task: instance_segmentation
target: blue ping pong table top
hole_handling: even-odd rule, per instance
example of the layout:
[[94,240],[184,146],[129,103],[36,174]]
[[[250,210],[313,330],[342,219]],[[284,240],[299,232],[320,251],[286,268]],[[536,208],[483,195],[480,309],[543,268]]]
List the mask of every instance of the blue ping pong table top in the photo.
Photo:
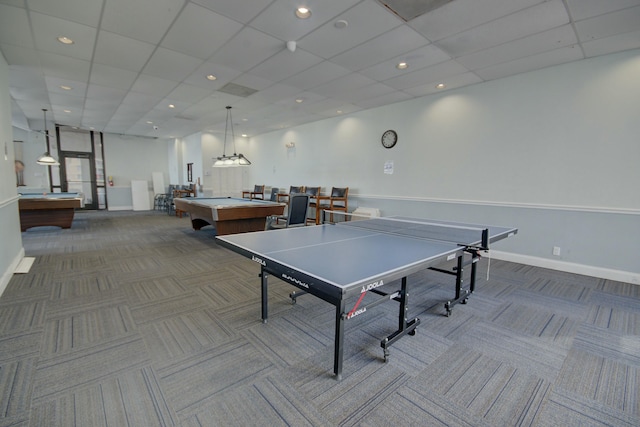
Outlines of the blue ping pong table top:
[[[324,224],[324,225],[230,235],[216,237],[223,245],[254,259],[257,263],[264,263],[267,268],[274,262],[280,267],[288,267],[295,271],[340,289],[343,294],[354,288],[359,292],[361,286],[383,277],[388,280],[402,277],[421,270],[457,258],[465,248],[457,243],[424,239],[339,224]],[[490,241],[496,241],[514,233],[518,230],[501,227],[489,227]],[[480,242],[464,242],[464,244],[474,245]],[[425,221],[407,218],[402,220]],[[464,226],[468,224],[448,223]]]

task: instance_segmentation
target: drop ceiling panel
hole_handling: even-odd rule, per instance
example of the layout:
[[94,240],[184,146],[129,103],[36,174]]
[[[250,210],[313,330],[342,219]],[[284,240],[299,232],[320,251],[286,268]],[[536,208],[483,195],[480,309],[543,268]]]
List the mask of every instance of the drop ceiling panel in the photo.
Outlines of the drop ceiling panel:
[[634,49],[640,48],[640,31],[629,32],[595,40],[588,42],[582,44],[586,57],[592,57],[617,52],[621,50]]
[[94,27],[98,27],[100,14],[103,4],[103,0],[29,0],[29,7],[33,10],[48,15]]
[[284,42],[252,28],[246,27],[236,35],[222,48],[210,58],[210,62],[223,65],[233,69],[242,70],[247,70],[259,64],[285,48]]
[[428,40],[409,27],[405,26],[401,26],[393,29],[332,58],[331,61],[353,71],[358,71],[397,56],[398,52],[408,52],[430,43]]
[[159,47],[154,53],[143,70],[143,72],[150,75],[180,82],[188,76],[193,73],[196,68],[200,66],[203,62],[202,60],[182,53]]
[[[209,90],[216,90],[241,75],[240,71],[223,66],[216,63],[209,62],[205,62],[195,69],[193,73],[184,80],[183,82]],[[207,75],[213,75],[217,79],[213,80],[207,79]]]
[[[420,69],[450,60],[450,56],[445,53],[438,47],[434,45],[428,45],[423,47],[399,56],[361,71],[361,73],[375,80],[382,81],[395,77],[404,75]],[[409,65],[406,69],[397,69],[398,63],[404,61]]]
[[91,84],[99,85],[107,88],[111,88],[123,90],[129,90],[135,81],[139,73],[123,69],[100,64],[94,64],[91,71],[90,85]]
[[[304,4],[289,0],[277,0],[273,3],[251,22],[251,26],[266,33],[285,41],[293,40],[298,41],[304,36],[356,4],[359,0],[309,0],[304,2]],[[295,8],[303,5],[308,7],[312,13],[308,19],[300,19],[295,16]]]
[[254,0],[242,2],[235,0],[194,0],[193,2],[242,23],[246,24],[253,20],[256,16],[270,4],[273,0]]
[[0,49],[4,57],[11,66],[9,67],[22,66],[29,67],[33,69],[40,69],[40,61],[36,50],[34,49],[27,48],[3,44],[0,44]]
[[511,41],[557,27],[569,23],[569,18],[561,0],[552,0],[526,10],[512,14],[494,21],[489,24],[485,24],[448,38],[439,41],[435,43],[446,52],[454,57],[460,56],[499,45]]
[[[84,97],[87,87],[87,83],[73,80],[63,79],[52,77],[45,77],[45,81],[47,86],[47,90],[51,93],[55,93],[74,96],[79,96]],[[62,85],[72,89],[63,89]]]
[[609,0],[605,1],[599,0],[565,0],[568,6],[572,17],[574,20],[578,21],[594,17],[598,15],[605,14],[615,11],[631,7],[640,5],[640,0]]
[[318,86],[332,80],[349,74],[351,71],[338,65],[328,61],[324,61],[311,67],[296,75],[282,81],[282,83],[304,90]]
[[531,56],[475,71],[475,73],[485,80],[491,80],[516,74],[522,73],[568,62],[583,59],[582,50],[578,47],[566,47]]
[[588,41],[606,37],[627,32],[636,31],[640,30],[640,6],[631,8],[584,20],[576,23],[575,25],[578,36],[581,41]]
[[242,28],[242,24],[199,6],[189,3],[173,24],[163,40],[161,46],[202,59],[207,59],[222,46]]
[[570,45],[577,43],[577,38],[571,25],[566,25],[526,37],[491,48],[467,55],[456,58],[456,61],[460,63],[468,69],[473,70],[513,60]]
[[93,84],[93,83],[88,86],[87,93],[87,97],[90,99],[95,99],[114,102],[121,103],[127,93],[127,90],[117,89],[110,87],[102,86],[98,84]]
[[323,85],[317,87],[310,91],[329,97],[333,97],[343,102],[345,98],[350,93],[360,88],[374,83],[375,81],[359,73],[353,73],[331,81]]
[[[322,58],[328,59],[343,52],[391,30],[402,24],[401,20],[375,1],[364,1],[320,27],[308,35],[299,40],[299,46]],[[334,24],[338,20],[344,20],[348,22],[348,26],[339,30]]]
[[[91,60],[96,37],[97,33],[95,28],[58,18],[52,17],[38,13],[31,13],[31,19],[33,27],[36,49],[80,59]],[[73,45],[66,45],[58,41],[57,38],[63,36],[68,37],[74,41]]]
[[101,29],[139,40],[154,44],[158,44],[185,4],[184,0],[110,0],[105,2],[104,10],[101,22]]
[[172,91],[177,86],[176,82],[144,74],[140,74],[131,88],[134,92],[163,97]]
[[545,0],[455,0],[429,13],[410,21],[409,25],[432,41],[440,40],[464,32],[481,25],[540,3]]
[[285,49],[276,54],[254,68],[250,71],[253,75],[267,79],[275,82],[283,80],[311,67],[316,64],[320,63],[322,59],[316,56],[302,50],[298,50],[293,54]]
[[300,92],[298,88],[279,83],[273,85],[258,92],[250,97],[269,103],[275,103],[283,99],[294,96]]
[[215,91],[213,88],[209,90],[205,90],[201,87],[184,83],[182,83],[172,90],[167,97],[169,99],[174,100],[177,102],[187,102],[190,104],[196,103],[207,96],[212,95]]
[[458,63],[454,61],[447,61],[439,64],[402,75],[385,81],[384,83],[396,89],[400,90],[414,87],[419,85],[441,80],[451,76],[466,73],[468,70]]
[[139,72],[144,66],[155,49],[154,45],[117,34],[104,31],[100,31],[98,35],[94,60],[96,63],[103,64],[132,71]]
[[81,81],[88,81],[91,64],[90,62],[65,56],[45,52],[41,52],[40,55],[41,62],[45,75],[55,77]]
[[482,82],[482,79],[474,73],[469,72],[453,76],[448,76],[444,81],[442,78],[422,84],[416,87],[404,89],[403,92],[415,97],[420,96],[424,96],[444,91],[436,86],[446,80],[446,89],[448,90],[473,84]]
[[28,48],[36,48],[30,31],[30,25],[28,20],[28,16],[25,10],[20,8],[0,4],[0,40],[5,44],[16,46],[20,46]]

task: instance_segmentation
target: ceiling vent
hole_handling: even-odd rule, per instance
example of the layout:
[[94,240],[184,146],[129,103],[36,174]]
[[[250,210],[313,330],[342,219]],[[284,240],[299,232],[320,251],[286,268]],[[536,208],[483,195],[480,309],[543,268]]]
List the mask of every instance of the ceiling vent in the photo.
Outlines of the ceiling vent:
[[380,3],[402,19],[407,22],[424,14],[432,11],[454,0],[379,0]]
[[232,83],[228,83],[221,87],[218,91],[233,95],[240,97],[247,97],[257,92],[258,90]]

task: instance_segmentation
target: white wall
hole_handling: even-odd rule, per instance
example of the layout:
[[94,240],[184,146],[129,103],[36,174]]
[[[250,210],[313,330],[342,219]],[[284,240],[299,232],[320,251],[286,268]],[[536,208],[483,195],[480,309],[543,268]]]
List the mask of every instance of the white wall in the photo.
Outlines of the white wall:
[[11,119],[12,115],[9,90],[9,68],[4,58],[0,53],[0,192],[0,226],[1,230],[0,255],[0,295],[4,291],[12,276],[14,269],[24,256],[24,251],[21,238],[16,179],[14,164],[15,159]]
[[146,180],[148,184],[148,191],[150,202],[153,207],[153,187],[152,172],[162,172],[165,182],[169,182],[169,152],[167,147],[172,142],[162,139],[154,139],[139,137],[110,134],[104,134],[105,171],[108,176],[113,176],[115,186],[107,187],[107,194],[109,210],[131,210],[133,206],[131,192],[131,180]]
[[[245,149],[253,164],[248,170],[249,180],[283,188],[293,185],[321,185],[326,192],[333,186],[350,186],[351,209],[358,204],[382,208],[385,215],[409,213],[428,217],[437,216],[520,227],[520,234],[498,247],[517,255],[519,260],[568,270],[581,268],[590,274],[616,277],[640,283],[640,265],[637,261],[640,231],[640,169],[637,165],[640,160],[640,51],[636,50],[572,63],[441,93],[392,105],[254,137]],[[398,145],[389,151],[380,145],[380,136],[385,129],[395,129],[399,135]],[[394,161],[394,174],[383,174],[385,161]],[[562,246],[561,257],[553,257],[552,246]],[[295,149],[287,149],[284,144],[295,141]]]

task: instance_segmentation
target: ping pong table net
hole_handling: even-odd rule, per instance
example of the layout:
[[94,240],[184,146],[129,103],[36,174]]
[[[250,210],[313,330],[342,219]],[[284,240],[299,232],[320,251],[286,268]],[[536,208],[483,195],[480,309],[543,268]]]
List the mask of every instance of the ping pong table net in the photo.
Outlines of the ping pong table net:
[[489,247],[489,241],[488,229],[478,225],[473,225],[444,221],[398,217],[376,217],[336,211],[324,211],[324,219],[322,223],[345,227],[353,227],[381,233],[398,235],[411,238],[453,243],[470,248],[485,250]]

